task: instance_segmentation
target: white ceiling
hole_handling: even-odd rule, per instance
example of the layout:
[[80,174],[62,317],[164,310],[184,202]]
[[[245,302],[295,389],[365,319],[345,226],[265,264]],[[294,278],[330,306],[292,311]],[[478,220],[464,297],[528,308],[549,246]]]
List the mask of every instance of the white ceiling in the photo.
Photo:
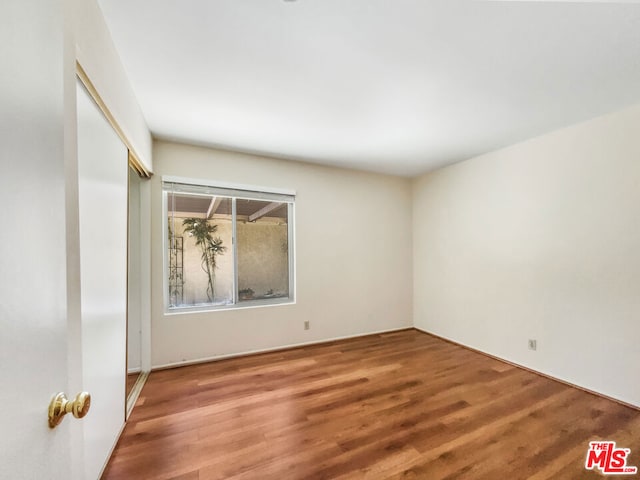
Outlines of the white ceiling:
[[457,0],[124,0],[100,0],[100,4],[151,131],[157,137],[326,164],[411,176],[640,102],[640,3],[610,3],[504,2]]

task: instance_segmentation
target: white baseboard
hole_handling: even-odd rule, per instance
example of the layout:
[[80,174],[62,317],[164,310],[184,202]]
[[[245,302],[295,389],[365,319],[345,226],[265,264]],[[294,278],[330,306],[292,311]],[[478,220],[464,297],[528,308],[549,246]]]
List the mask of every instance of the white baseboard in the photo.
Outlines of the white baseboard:
[[589,388],[584,386],[579,385],[552,375],[495,355],[438,334],[430,332],[421,328],[413,326],[413,328],[418,331],[469,350],[489,357],[496,360],[522,369],[568,386],[606,399],[636,410],[640,410],[640,406],[626,401]]
[[128,419],[130,414],[134,407],[137,400],[148,377],[149,372],[142,372],[138,377],[132,389],[127,398],[126,403],[126,419]]
[[174,368],[191,365],[227,359],[256,354],[274,352],[294,348],[327,343],[335,341],[387,333],[390,333],[415,328],[411,325],[407,326],[358,334],[335,337],[307,342],[291,344],[270,348],[245,351],[236,353],[209,357],[180,362],[176,362],[152,366],[152,371]]

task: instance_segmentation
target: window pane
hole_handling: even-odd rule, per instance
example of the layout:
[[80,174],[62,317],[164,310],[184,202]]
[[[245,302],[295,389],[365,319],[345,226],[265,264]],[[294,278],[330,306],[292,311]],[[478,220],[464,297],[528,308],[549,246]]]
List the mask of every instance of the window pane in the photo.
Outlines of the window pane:
[[236,199],[237,223],[236,227],[237,241],[238,273],[238,298],[240,302],[257,299],[281,298],[289,296],[288,209],[288,203],[257,200]]
[[233,303],[233,266],[231,198],[205,195],[180,194],[168,192],[168,227],[169,242],[168,261],[169,307],[224,305]]
[[168,246],[166,254],[167,309],[198,307],[203,310],[212,307],[229,306],[248,301],[256,301],[262,304],[282,303],[293,296],[292,262],[290,247],[292,227],[290,215],[295,199],[293,194],[235,189],[163,180],[163,188],[166,201],[166,217],[168,221]]

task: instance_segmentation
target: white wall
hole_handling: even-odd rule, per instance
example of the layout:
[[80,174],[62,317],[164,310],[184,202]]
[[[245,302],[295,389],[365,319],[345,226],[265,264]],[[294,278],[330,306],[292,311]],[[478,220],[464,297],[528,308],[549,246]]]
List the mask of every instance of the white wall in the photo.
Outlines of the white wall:
[[[414,322],[416,327],[624,401],[640,406],[640,385],[637,381],[640,362],[640,143],[640,105],[463,162],[418,178],[413,184]],[[538,339],[537,352],[527,350],[528,338]]]
[[84,69],[126,136],[131,143],[140,160],[149,171],[153,171],[151,137],[146,123],[112,40],[101,10],[96,0],[72,0],[74,17],[68,21],[73,21],[74,29],[75,52],[77,59]]
[[[411,193],[408,179],[323,167],[164,142],[154,144],[154,165],[156,174],[152,180],[152,365],[157,366],[201,359],[411,326]],[[297,192],[295,224],[297,267],[297,304],[199,313],[165,315],[163,304],[163,273],[161,183],[162,174],[291,189]],[[312,327],[306,332],[302,326],[306,319]]]
[[141,191],[140,186],[143,181],[133,170],[129,168],[128,214],[128,271],[127,286],[128,290],[127,299],[127,369],[128,373],[140,372],[141,367],[142,323],[141,319],[142,299],[140,286],[142,282],[141,261],[142,253],[149,248],[141,243]]
[[146,180],[141,182],[140,187],[140,243],[142,247],[140,262],[141,279],[139,287],[140,301],[141,347],[140,353],[141,359],[141,368],[143,372],[149,372],[151,369],[151,248],[151,180]]

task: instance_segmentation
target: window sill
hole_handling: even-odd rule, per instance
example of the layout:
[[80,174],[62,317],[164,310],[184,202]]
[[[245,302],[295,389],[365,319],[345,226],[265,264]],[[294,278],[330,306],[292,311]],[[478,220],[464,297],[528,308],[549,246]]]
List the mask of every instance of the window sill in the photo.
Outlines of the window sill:
[[243,300],[236,304],[229,304],[216,306],[212,305],[190,306],[170,308],[165,308],[164,316],[170,316],[188,314],[213,313],[216,312],[236,310],[257,308],[272,307],[287,305],[292,305],[296,303],[295,299],[287,297],[273,298],[266,298],[247,300]]

